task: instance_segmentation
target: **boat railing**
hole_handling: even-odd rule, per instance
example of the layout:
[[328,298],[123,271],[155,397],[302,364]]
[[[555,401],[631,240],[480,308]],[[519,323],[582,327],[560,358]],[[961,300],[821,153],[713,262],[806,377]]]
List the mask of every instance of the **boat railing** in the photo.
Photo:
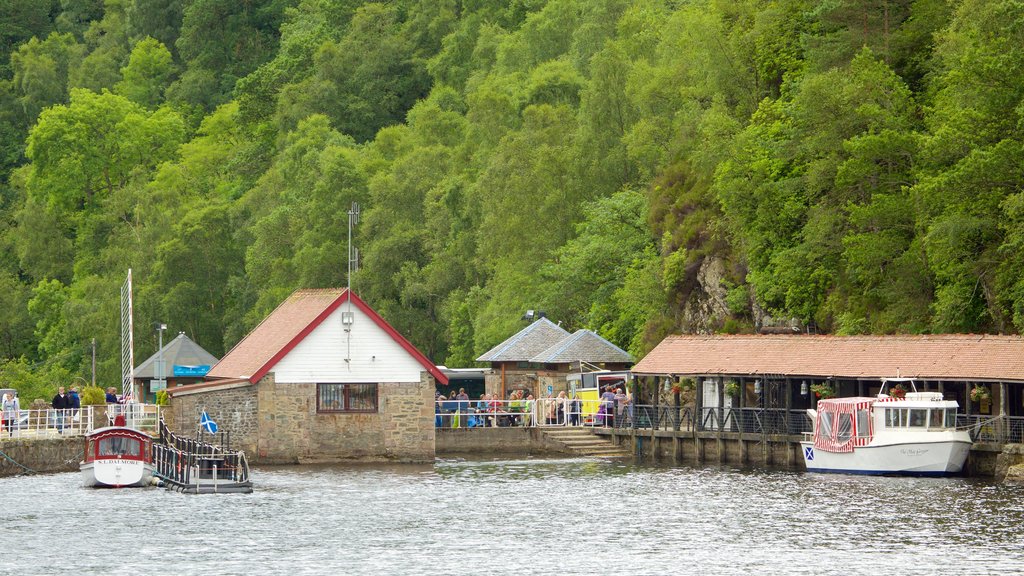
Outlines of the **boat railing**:
[[249,466],[244,452],[231,450],[225,446],[176,435],[160,419],[159,424],[159,440],[153,447],[155,473],[163,479],[182,486],[193,485],[206,482],[244,483],[249,481]]
[[151,435],[157,435],[160,417],[161,407],[157,405],[136,403],[131,404],[87,405],[77,409],[31,409],[21,410],[17,421],[9,421],[6,417],[0,425],[0,438],[54,438],[85,435],[98,428],[113,425],[119,415],[124,417],[126,426]]

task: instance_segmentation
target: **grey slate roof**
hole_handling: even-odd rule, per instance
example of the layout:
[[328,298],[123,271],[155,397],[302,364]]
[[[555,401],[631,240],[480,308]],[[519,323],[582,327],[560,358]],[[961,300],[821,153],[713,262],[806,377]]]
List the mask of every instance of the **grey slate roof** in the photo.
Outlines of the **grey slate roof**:
[[631,355],[594,332],[589,330],[581,329],[539,353],[529,360],[533,362],[542,363],[567,363],[581,360],[590,363],[630,363],[634,361]]
[[[165,362],[166,377],[171,377],[174,365],[185,366],[215,365],[219,360],[197,344],[183,333],[179,333],[179,335],[164,346],[162,351]],[[158,351],[133,370],[133,378],[144,379],[151,379],[155,377],[155,363],[160,353]]]
[[485,362],[511,362],[530,361],[534,356],[559,342],[569,335],[568,332],[544,317],[539,319],[479,357],[476,361]]

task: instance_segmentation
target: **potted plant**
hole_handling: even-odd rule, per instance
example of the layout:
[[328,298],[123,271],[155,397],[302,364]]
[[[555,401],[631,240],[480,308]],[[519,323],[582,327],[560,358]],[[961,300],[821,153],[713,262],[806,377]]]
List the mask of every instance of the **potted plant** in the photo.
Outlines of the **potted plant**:
[[889,396],[893,398],[902,399],[906,398],[906,390],[902,384],[897,384],[889,389]]
[[724,385],[724,391],[725,395],[729,396],[734,397],[738,396],[740,389],[739,384],[734,380],[727,380]]
[[990,399],[990,393],[988,389],[979,385],[975,385],[970,392],[970,398],[972,402],[980,403],[981,402]]
[[827,399],[835,397],[836,393],[834,388],[828,383],[818,383],[813,385],[809,388],[814,394],[816,399]]

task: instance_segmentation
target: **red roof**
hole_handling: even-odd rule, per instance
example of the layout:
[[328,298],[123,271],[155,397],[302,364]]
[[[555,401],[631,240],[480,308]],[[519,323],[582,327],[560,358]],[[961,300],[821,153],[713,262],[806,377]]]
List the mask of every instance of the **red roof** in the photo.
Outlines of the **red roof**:
[[305,289],[295,291],[243,339],[232,348],[207,374],[207,378],[245,378],[252,382],[257,382],[334,311],[351,298],[352,303],[370,318],[422,365],[440,383],[447,384],[448,379],[436,366],[360,298],[346,289]]
[[925,379],[1024,381],[1024,339],[1018,336],[962,335],[835,336],[817,335],[678,335],[668,337],[632,368],[636,374],[725,374],[744,375],[767,374],[853,378],[911,377]]

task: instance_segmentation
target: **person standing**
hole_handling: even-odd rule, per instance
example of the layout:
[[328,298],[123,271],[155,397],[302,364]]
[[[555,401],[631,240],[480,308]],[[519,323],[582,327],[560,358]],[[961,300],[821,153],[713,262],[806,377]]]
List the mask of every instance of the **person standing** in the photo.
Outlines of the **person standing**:
[[74,422],[78,422],[80,418],[79,414],[81,406],[81,401],[76,387],[72,386],[68,395],[68,404],[70,421],[72,426]]
[[569,414],[569,422],[570,426],[576,426],[580,425],[582,402],[574,391],[568,408]]
[[65,420],[66,412],[69,406],[69,400],[64,387],[59,387],[58,392],[53,398],[51,404],[52,407],[55,411],[55,425],[59,433],[62,433],[65,426]]
[[17,426],[20,418],[20,412],[18,404],[17,397],[12,397],[12,394],[5,393],[0,404],[0,432],[6,429],[11,437]]

